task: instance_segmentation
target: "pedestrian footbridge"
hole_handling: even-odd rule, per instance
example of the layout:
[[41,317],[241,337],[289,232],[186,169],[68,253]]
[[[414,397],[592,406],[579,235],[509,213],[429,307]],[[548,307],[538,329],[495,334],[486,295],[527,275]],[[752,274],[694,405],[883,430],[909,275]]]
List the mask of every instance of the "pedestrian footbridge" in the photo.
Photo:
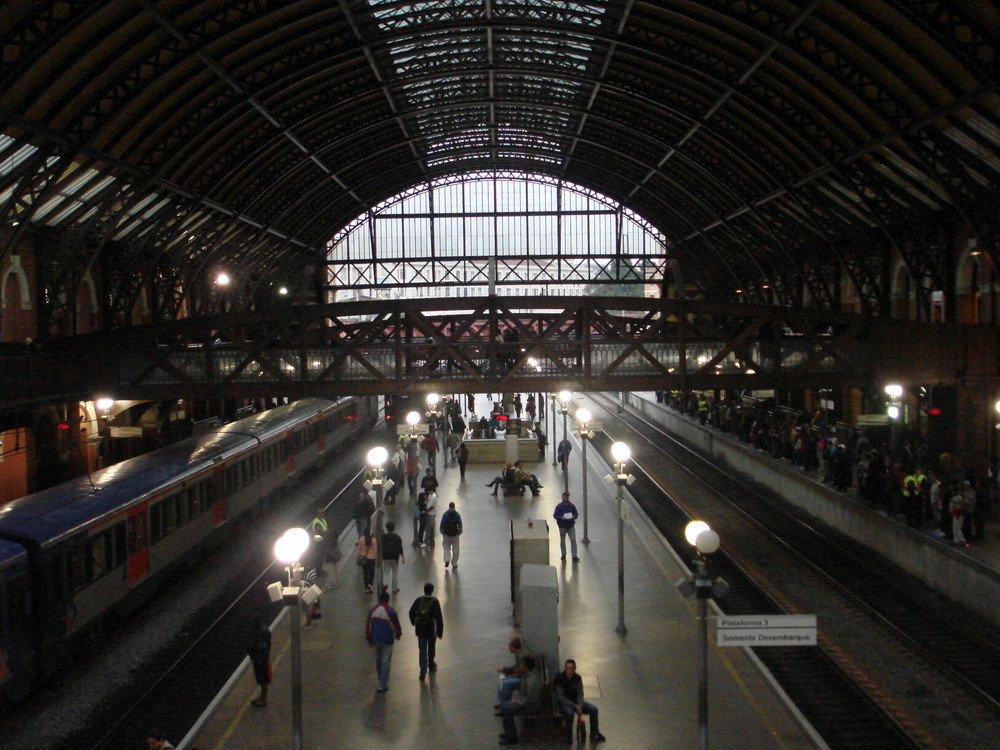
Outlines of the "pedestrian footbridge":
[[[993,328],[913,323],[834,312],[676,300],[606,297],[489,297],[478,298],[400,299],[285,308],[174,321],[48,342],[41,350],[5,356],[0,395],[7,409],[52,399],[112,392],[118,398],[396,394],[434,390],[453,393],[499,391],[621,391],[682,388],[873,387],[884,377],[946,383],[979,370],[984,377],[996,376],[988,353],[997,351],[997,331]],[[899,363],[893,353],[906,350],[910,364]]]

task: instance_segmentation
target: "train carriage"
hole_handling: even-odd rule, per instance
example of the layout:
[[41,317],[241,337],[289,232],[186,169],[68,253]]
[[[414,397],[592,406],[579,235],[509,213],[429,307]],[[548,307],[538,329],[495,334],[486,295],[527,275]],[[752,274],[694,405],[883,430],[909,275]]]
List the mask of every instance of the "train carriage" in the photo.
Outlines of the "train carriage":
[[193,559],[201,548],[224,535],[235,520],[256,513],[281,489],[329,453],[353,441],[359,429],[373,423],[374,411],[367,398],[350,398],[335,402],[323,399],[305,399],[242,419],[205,435],[185,440],[9,503],[0,510],[0,596],[4,597],[0,636],[0,696],[7,705],[26,695],[33,680],[57,670],[74,644],[87,642],[86,635],[99,633],[105,617],[125,615],[149,597],[169,570]]

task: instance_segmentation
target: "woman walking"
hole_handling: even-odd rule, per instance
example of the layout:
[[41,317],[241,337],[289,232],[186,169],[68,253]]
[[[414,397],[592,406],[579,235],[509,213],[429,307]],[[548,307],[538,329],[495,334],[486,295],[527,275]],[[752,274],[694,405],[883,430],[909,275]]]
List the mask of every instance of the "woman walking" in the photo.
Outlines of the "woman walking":
[[377,543],[375,537],[371,534],[370,527],[367,527],[364,534],[358,538],[355,550],[357,564],[362,567],[363,577],[366,592],[372,593],[377,552]]

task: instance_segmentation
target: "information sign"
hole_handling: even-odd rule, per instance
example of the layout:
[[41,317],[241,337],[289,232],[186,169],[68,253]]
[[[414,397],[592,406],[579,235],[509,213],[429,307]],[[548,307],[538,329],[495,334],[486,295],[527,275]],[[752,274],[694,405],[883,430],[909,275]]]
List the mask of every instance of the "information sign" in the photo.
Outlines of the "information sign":
[[744,615],[742,616],[722,616],[717,619],[717,646],[814,646],[817,642],[817,620],[815,615]]

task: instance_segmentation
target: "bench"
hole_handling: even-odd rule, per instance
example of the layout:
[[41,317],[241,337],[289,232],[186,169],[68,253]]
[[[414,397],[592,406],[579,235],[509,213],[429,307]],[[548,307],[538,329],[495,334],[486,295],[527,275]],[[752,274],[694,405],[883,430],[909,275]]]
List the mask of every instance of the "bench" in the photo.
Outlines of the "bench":
[[512,496],[524,497],[526,490],[526,486],[517,482],[504,482],[500,484],[503,497]]

